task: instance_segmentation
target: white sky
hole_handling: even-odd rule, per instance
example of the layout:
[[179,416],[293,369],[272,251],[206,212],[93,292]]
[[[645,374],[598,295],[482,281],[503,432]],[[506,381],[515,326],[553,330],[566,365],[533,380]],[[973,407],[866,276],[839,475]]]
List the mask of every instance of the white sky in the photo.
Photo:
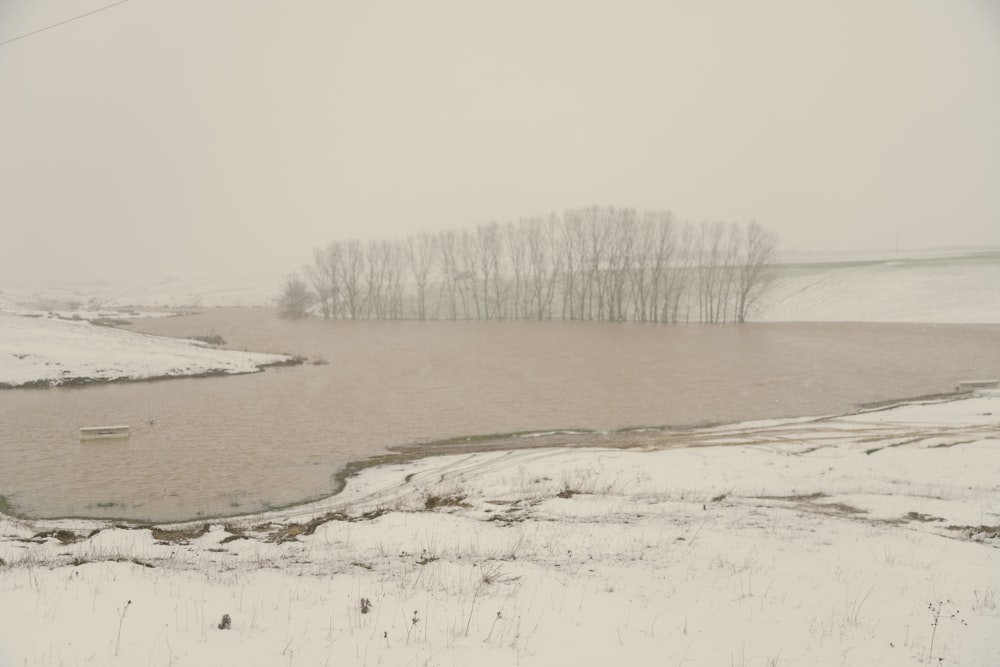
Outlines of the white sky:
[[[781,235],[783,250],[872,249],[902,247],[1000,245],[1000,4],[991,0],[839,0],[835,2],[711,0],[369,2],[226,0],[131,0],[123,5],[0,46],[0,280],[150,279],[293,271],[309,259],[312,249],[335,239],[396,237],[599,204],[671,210],[682,220],[758,221]],[[110,3],[106,0],[0,0],[0,43]]]

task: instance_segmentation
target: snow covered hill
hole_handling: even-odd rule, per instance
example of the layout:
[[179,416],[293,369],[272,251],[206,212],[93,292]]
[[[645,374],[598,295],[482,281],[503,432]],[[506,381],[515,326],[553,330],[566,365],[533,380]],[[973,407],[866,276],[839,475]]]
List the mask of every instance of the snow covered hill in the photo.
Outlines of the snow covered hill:
[[285,363],[291,358],[285,356],[214,349],[197,341],[146,335],[110,327],[96,325],[84,320],[68,320],[49,315],[25,316],[0,311],[0,386],[53,385],[91,381],[109,381],[162,377],[255,372],[264,366]]
[[889,258],[881,257],[835,258],[831,261],[816,255],[801,262],[778,264],[776,268],[777,280],[761,305],[761,311],[754,319],[766,321],[853,321],[951,323],[1000,323],[1000,251],[953,254],[928,254]]

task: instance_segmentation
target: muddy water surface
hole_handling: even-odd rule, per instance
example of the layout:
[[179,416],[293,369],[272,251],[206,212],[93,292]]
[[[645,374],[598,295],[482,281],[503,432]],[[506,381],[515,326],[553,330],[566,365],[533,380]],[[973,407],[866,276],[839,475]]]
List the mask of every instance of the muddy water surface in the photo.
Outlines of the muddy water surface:
[[[95,516],[164,521],[249,512],[323,496],[335,488],[335,474],[348,462],[383,453],[388,447],[472,434],[572,428],[609,430],[632,426],[677,425],[841,412],[865,402],[948,391],[961,379],[1000,376],[1000,327],[983,325],[835,324],[753,324],[741,326],[674,326],[560,322],[295,322],[280,320],[268,309],[224,309],[164,320],[136,322],[135,329],[169,335],[221,334],[233,348],[298,354],[328,363],[273,369],[251,375],[42,390],[0,391],[0,495],[29,517]],[[129,440],[82,442],[77,437],[82,425],[130,424]]]

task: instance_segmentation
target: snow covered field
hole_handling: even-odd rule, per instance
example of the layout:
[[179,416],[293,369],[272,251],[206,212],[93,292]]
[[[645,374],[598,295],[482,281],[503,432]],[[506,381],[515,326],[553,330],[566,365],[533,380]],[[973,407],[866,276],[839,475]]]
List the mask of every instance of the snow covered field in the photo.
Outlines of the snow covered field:
[[79,521],[0,521],[0,665],[699,665],[958,665],[987,667],[1000,664],[1000,392],[987,391],[963,400],[918,403],[848,416],[739,424],[689,432],[691,447],[635,450],[565,448],[447,455],[365,469],[338,496],[297,510],[208,524],[134,528]]
[[166,309],[273,306],[283,277],[279,275],[227,276],[209,280],[184,280],[173,278],[151,283],[131,283],[113,284],[109,283],[37,284],[0,284],[0,310],[23,308],[47,311],[65,311],[74,309]]
[[761,310],[753,319],[763,321],[846,321],[869,322],[972,323],[1000,323],[1000,252],[989,252],[948,254],[942,252],[886,257],[873,256],[833,257],[825,258],[821,255],[786,258],[787,263],[776,266],[778,279],[763,301]]
[[286,356],[214,349],[196,341],[146,335],[112,327],[94,325],[85,320],[69,320],[47,315],[25,316],[0,311],[0,387],[30,384],[54,385],[94,380],[110,381],[168,376],[255,372],[263,366],[287,362],[290,358]]
[[[1000,390],[948,401],[915,403],[854,415],[739,424],[707,429],[670,433],[668,446],[633,449],[561,448],[458,454],[395,462],[363,470],[335,497],[291,510],[211,523],[145,527],[86,521],[20,521],[0,515],[0,667],[36,665],[606,665],[958,665],[991,667],[1000,663]],[[786,267],[768,302],[764,319],[1000,323],[1000,263],[995,255],[803,264]],[[0,306],[0,384],[249,371],[285,357],[229,351],[48,316],[18,317],[23,293],[5,289]],[[79,313],[126,305],[248,305],[246,289],[194,289],[180,296],[147,293],[148,300],[59,289],[42,296],[54,310],[71,300]]]

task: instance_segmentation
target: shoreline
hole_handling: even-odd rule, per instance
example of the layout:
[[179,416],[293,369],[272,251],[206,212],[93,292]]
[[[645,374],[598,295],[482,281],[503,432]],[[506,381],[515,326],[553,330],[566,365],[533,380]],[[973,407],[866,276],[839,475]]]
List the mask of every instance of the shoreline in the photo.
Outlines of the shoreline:
[[[361,470],[377,465],[440,454],[498,449],[538,448],[548,446],[613,447],[641,447],[676,441],[688,430],[742,422],[762,418],[785,418],[803,415],[845,414],[873,406],[891,405],[906,400],[936,396],[950,399],[958,394],[925,393],[944,384],[954,386],[956,379],[969,375],[971,367],[967,364],[958,372],[940,364],[925,376],[920,384],[906,383],[906,375],[901,376],[902,383],[891,385],[885,383],[876,390],[848,379],[847,383],[856,393],[842,393],[836,401],[822,401],[825,390],[822,379],[813,379],[808,372],[795,377],[808,392],[789,392],[788,388],[801,386],[796,382],[770,383],[767,391],[750,392],[767,398],[766,405],[757,398],[746,404],[750,408],[700,410],[701,402],[739,400],[739,382],[732,388],[723,383],[701,383],[698,390],[705,394],[685,404],[686,385],[683,380],[676,381],[662,373],[652,393],[656,398],[647,403],[655,408],[630,411],[625,399],[619,400],[609,409],[599,412],[578,409],[534,411],[532,417],[491,419],[487,411],[482,411],[486,421],[468,418],[426,426],[400,429],[400,417],[406,417],[405,412],[382,415],[390,418],[385,430],[387,436],[381,438],[369,422],[358,419],[339,438],[355,446],[342,452],[340,441],[324,437],[324,411],[315,403],[308,418],[315,424],[307,434],[313,436],[313,456],[318,456],[323,467],[284,476],[281,489],[249,484],[240,477],[230,486],[209,485],[202,494],[196,489],[170,488],[179,492],[183,502],[174,502],[175,494],[160,494],[158,489],[147,497],[140,483],[174,469],[164,453],[174,451],[168,430],[161,428],[159,435],[152,433],[148,442],[156,447],[135,484],[129,484],[127,493],[89,493],[107,472],[80,478],[88,487],[79,484],[73,495],[63,495],[70,501],[48,503],[46,498],[23,493],[20,483],[12,478],[9,492],[12,499],[20,498],[28,509],[19,516],[32,517],[32,498],[36,507],[48,507],[47,518],[81,517],[137,523],[186,520],[197,521],[212,518],[237,517],[267,509],[284,509],[338,495],[343,488],[346,480]],[[234,392],[230,398],[220,393],[221,400],[228,398],[225,410],[216,410],[212,418],[221,418],[231,430],[242,427],[235,418],[266,387],[277,389],[280,395],[292,395],[298,383],[313,381],[328,371],[311,367],[233,382],[231,386],[245,389],[242,393]],[[99,391],[84,394],[73,392],[42,399],[60,414],[74,415],[73,420],[63,419],[58,431],[47,436],[52,443],[58,438],[76,457],[95,455],[107,458],[104,452],[73,450],[71,439],[79,425],[90,423],[92,415],[102,408]],[[177,406],[194,409],[183,397],[191,393],[201,394],[201,387],[213,387],[217,383],[196,383],[187,386],[118,390],[108,390],[117,398],[127,401],[129,397],[165,394],[178,401]],[[211,320],[198,325],[203,329],[222,332],[232,339],[231,329],[220,326],[228,321],[238,340],[247,331],[258,332],[261,317]],[[187,448],[184,460],[200,460],[202,448],[221,450],[237,443],[226,439],[223,432],[218,440],[199,442],[199,434],[185,433]],[[493,397],[486,390],[477,396],[457,393],[449,397],[443,392],[436,405],[430,402],[425,407],[431,410],[448,407],[448,401],[474,401]],[[27,392],[18,396],[4,391],[12,408],[19,406],[24,409],[20,414],[31,414],[37,402]],[[146,402],[131,406],[131,414],[119,423],[143,424],[157,414],[144,414]],[[247,338],[235,344],[248,349],[274,349],[276,345],[265,336]],[[20,444],[31,443],[31,429],[42,414],[37,414],[35,419],[22,419]],[[264,330],[267,335],[285,334],[286,322],[269,318],[265,312],[264,321],[275,330]],[[189,334],[197,327],[182,321],[187,318],[167,318],[178,325],[173,333]],[[587,391],[588,400],[605,403],[603,389]],[[417,387],[411,381],[395,398],[407,400]],[[563,395],[558,382],[549,382],[548,399]],[[544,424],[541,429],[503,431],[503,427]],[[375,383],[370,383],[366,400],[377,399],[383,389],[371,390]],[[109,459],[106,464],[120,476],[129,473]],[[799,402],[796,394],[813,394],[821,400]],[[904,387],[916,395],[909,398],[893,398]],[[90,409],[74,413],[76,400],[84,401]],[[145,449],[132,447],[128,455],[145,456]],[[644,368],[634,368],[630,378],[643,378]],[[268,403],[253,402],[257,411],[269,409]],[[322,390],[332,394],[338,389],[328,382]],[[405,374],[412,375],[421,368],[419,364],[408,368]],[[355,372],[338,381],[360,380],[365,387]],[[150,509],[155,503],[167,509],[161,513]],[[429,412],[412,408],[414,418]],[[260,439],[260,446],[281,441]],[[651,421],[673,418],[676,424]],[[369,331],[367,325],[361,328],[350,326],[349,330]],[[420,433],[431,433],[438,437],[423,439]],[[867,340],[868,332],[861,330],[859,340]],[[295,479],[310,480],[299,488]],[[520,378],[525,371],[519,369],[511,375]],[[603,372],[617,372],[618,367],[613,365]],[[220,381],[216,386],[223,390],[228,381]],[[113,411],[115,419],[122,408],[116,405]],[[304,346],[301,351],[311,354],[316,351]],[[717,387],[711,394],[705,392],[705,387]],[[135,460],[132,465],[142,467],[144,462]],[[325,350],[326,358],[333,358],[331,350]],[[652,387],[651,379],[645,378],[641,381]],[[986,339],[996,339],[991,329]],[[100,386],[88,380],[84,386]],[[862,402],[850,403],[851,398],[860,398]],[[345,327],[335,326],[330,329],[337,332]],[[108,386],[130,384],[105,382]],[[644,405],[645,401],[638,400],[630,404]],[[325,327],[314,326],[318,330],[327,331]],[[387,365],[395,368],[396,360]],[[612,423],[612,429],[601,428]],[[257,475],[261,482],[267,476]],[[572,401],[562,401],[567,405],[573,405]],[[485,433],[473,430],[481,427]],[[245,492],[240,489],[260,489]],[[798,336],[797,327],[791,331]],[[139,384],[150,383],[139,379]],[[863,399],[881,399],[867,402]],[[199,471],[187,470],[193,475]]]
[[187,374],[167,374],[139,377],[132,377],[128,376],[105,378],[97,377],[74,377],[63,380],[49,380],[41,379],[27,382],[20,384],[0,383],[0,390],[15,390],[19,389],[36,390],[67,388],[79,388],[97,386],[168,381],[173,380],[196,379],[251,374],[263,372],[268,368],[302,365],[307,360],[303,357],[288,355],[280,355],[288,357],[286,360],[261,363],[257,365],[256,370],[245,371],[239,370],[225,370],[221,369]]
[[911,402],[839,416],[746,422],[700,429],[693,447],[545,448],[446,454],[360,470],[338,496],[303,506],[225,520],[138,526],[85,521],[23,522],[0,516],[0,625],[0,665],[147,665],[187,667],[209,664],[474,664],[494,667],[625,662],[632,664],[794,664],[993,665],[1000,656],[1000,448],[1000,391],[990,390],[953,400]]
[[658,450],[715,446],[719,429],[739,433],[752,432],[759,424],[796,425],[805,426],[913,405],[959,401],[977,396],[975,389],[879,401],[860,405],[854,410],[837,415],[812,415],[675,426],[636,426],[610,430],[566,429],[532,430],[501,434],[483,434],[404,444],[390,447],[389,452],[349,462],[334,474],[334,486],[332,492],[256,512],[203,516],[163,521],[114,517],[69,516],[37,517],[17,512],[4,496],[0,495],[0,517],[42,525],[54,526],[75,522],[132,529],[159,528],[182,529],[200,524],[235,523],[256,518],[293,515],[298,511],[312,506],[334,503],[353,478],[373,469],[409,464],[440,457],[550,449]]
[[794,664],[993,665],[1000,657],[1000,488],[1000,391],[990,390],[951,400],[909,402],[840,416],[745,422],[701,429],[693,446],[658,448],[544,448],[447,454],[367,468],[350,477],[342,494],[307,505],[224,520],[133,527],[90,521],[19,521],[0,516],[0,624],[7,631],[0,647],[0,665],[139,664],[187,667],[209,664],[473,664],[489,667],[605,664],[616,659],[634,664]]

